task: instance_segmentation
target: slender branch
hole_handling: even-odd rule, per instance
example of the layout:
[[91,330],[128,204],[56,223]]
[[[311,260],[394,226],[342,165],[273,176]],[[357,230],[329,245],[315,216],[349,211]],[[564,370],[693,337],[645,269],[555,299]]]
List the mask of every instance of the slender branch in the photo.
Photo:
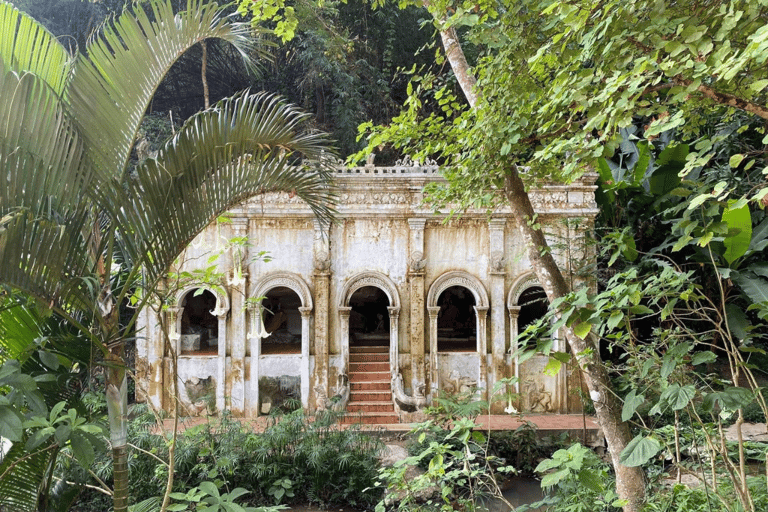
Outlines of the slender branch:
[[[768,108],[764,106],[735,95],[716,90],[710,86],[702,84],[697,87],[697,91],[717,103],[735,108],[746,112],[754,114],[763,119],[768,120]],[[693,82],[690,79],[674,78],[674,81],[680,85],[688,86]]]

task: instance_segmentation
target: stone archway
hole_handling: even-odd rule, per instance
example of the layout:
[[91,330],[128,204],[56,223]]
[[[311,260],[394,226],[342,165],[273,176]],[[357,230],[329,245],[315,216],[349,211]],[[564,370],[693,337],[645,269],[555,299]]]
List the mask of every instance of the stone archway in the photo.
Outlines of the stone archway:
[[167,308],[166,312],[169,329],[169,338],[177,354],[182,354],[181,338],[182,334],[182,321],[185,316],[185,305],[189,299],[194,299],[196,294],[200,291],[211,294],[215,297],[215,308],[209,311],[209,315],[216,318],[216,351],[213,355],[216,359],[216,371],[215,402],[217,411],[223,411],[225,404],[226,354],[227,346],[227,325],[226,318],[230,308],[229,298],[223,287],[203,284],[191,284],[178,291],[174,298],[176,306]]
[[393,281],[385,275],[377,272],[364,272],[354,276],[347,281],[342,290],[338,307],[340,322],[340,343],[343,365],[342,373],[347,374],[349,367],[349,357],[350,335],[349,322],[352,311],[351,302],[354,294],[363,288],[370,287],[376,288],[385,294],[389,302],[387,309],[389,317],[389,347],[390,375],[397,375],[399,371],[399,324],[400,302],[399,294]]
[[261,354],[261,342],[264,337],[262,318],[262,303],[264,299],[272,290],[281,289],[287,289],[294,293],[299,299],[301,305],[297,308],[300,315],[301,335],[300,391],[302,406],[307,408],[309,404],[310,366],[310,324],[313,307],[312,295],[308,286],[298,274],[287,272],[274,272],[263,277],[257,281],[250,296],[253,300],[248,301],[249,321],[247,336],[249,341],[250,357],[250,396],[248,400],[250,415],[254,416],[258,415],[259,391],[259,362]]
[[[563,369],[554,376],[544,375],[543,370],[548,361],[548,357],[536,354],[521,364],[519,360],[519,335],[528,325],[545,315],[548,304],[545,293],[533,272],[528,272],[518,277],[512,285],[507,296],[507,305],[510,323],[510,350],[513,357],[515,374],[518,378],[515,391],[520,395],[520,409],[525,412],[566,412],[566,402],[564,398],[566,391],[566,373]],[[559,351],[563,350],[563,340],[556,335],[551,350]]]
[[487,336],[486,329],[487,315],[489,308],[489,300],[487,292],[481,281],[473,275],[463,271],[450,271],[438,277],[431,286],[427,295],[427,307],[429,314],[430,373],[431,390],[434,397],[440,389],[440,364],[438,354],[438,320],[441,310],[440,299],[444,292],[455,287],[460,287],[471,293],[474,299],[474,303],[476,342],[475,349],[479,363],[477,387],[485,388],[487,383]]

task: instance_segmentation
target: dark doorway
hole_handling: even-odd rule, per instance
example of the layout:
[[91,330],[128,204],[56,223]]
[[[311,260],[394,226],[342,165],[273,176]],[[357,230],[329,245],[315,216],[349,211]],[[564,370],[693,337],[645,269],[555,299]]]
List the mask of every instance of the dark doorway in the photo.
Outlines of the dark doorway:
[[302,304],[299,296],[292,289],[285,287],[277,287],[269,290],[262,302],[264,327],[269,336],[262,340],[261,354],[301,354],[302,319],[299,308]]
[[369,345],[374,346],[389,345],[390,337],[390,319],[388,310],[389,298],[381,289],[371,286],[366,286],[355,291],[350,299],[349,305],[351,309],[349,321],[349,343],[353,346]]
[[474,307],[476,305],[474,296],[468,289],[461,286],[452,286],[445,290],[438,298],[438,304],[440,308],[437,321],[438,341],[438,352],[473,352],[477,350],[477,328],[476,313]]
[[182,302],[183,311],[181,322],[181,338],[180,342],[182,354],[192,354],[205,355],[216,354],[218,350],[218,320],[212,313],[216,308],[217,299],[213,293],[204,289],[196,289],[186,294]]

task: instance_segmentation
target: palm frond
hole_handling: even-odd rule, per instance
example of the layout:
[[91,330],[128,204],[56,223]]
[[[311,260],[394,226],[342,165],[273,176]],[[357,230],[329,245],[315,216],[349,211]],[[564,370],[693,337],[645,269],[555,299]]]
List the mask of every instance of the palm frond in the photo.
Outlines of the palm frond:
[[36,512],[39,489],[43,486],[52,458],[56,455],[56,450],[40,450],[31,454],[25,450],[24,442],[16,442],[0,461],[0,508],[17,512]]
[[30,73],[19,74],[9,71],[0,75],[0,164],[4,170],[4,186],[0,188],[0,210],[3,214],[18,208],[28,209],[36,215],[43,215],[60,207],[70,208],[83,200],[92,175],[85,161],[83,144],[78,132],[55,91],[38,76]]
[[69,90],[69,98],[88,143],[93,159],[104,174],[103,179],[116,178],[121,181],[140,122],[157,87],[174,62],[191,46],[207,38],[218,38],[233,44],[244,57],[252,47],[249,25],[242,23],[235,23],[225,17],[220,7],[200,0],[188,0],[186,11],[174,14],[170,1],[151,2],[152,20],[143,7],[137,6],[133,12],[126,11],[93,42],[77,62],[77,71]]
[[126,252],[144,267],[151,282],[160,276],[193,238],[220,214],[253,195],[273,191],[291,192],[304,199],[321,221],[329,221],[334,212],[335,196],[331,186],[331,171],[321,163],[313,167],[302,162],[310,160],[321,162],[327,137],[319,133],[301,133],[299,129],[306,115],[272,95],[247,93],[240,96],[222,101],[210,110],[193,117],[154,159],[147,160],[119,192],[101,194],[104,209],[112,212]]
[[0,6],[0,32],[3,36],[0,40],[0,69],[4,73],[10,70],[33,73],[46,82],[58,95],[62,93],[69,77],[73,60],[62,44],[47,30],[40,24],[5,1],[1,1]]
[[48,218],[34,215],[30,212],[22,209],[7,214],[0,219],[0,261],[4,262],[0,267],[0,282],[31,295],[45,303],[66,309],[81,307],[88,302],[95,292],[88,277],[92,275],[94,265],[88,250],[90,242],[86,237],[90,218],[88,212],[82,209],[65,216],[58,214]]

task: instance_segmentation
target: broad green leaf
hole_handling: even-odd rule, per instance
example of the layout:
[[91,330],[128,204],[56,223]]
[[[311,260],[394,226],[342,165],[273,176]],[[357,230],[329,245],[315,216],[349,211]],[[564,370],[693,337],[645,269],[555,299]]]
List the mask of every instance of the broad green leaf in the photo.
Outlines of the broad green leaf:
[[624,404],[622,408],[622,421],[625,422],[633,417],[638,407],[644,403],[645,399],[644,395],[640,394],[638,396],[633,388],[628,394],[625,399]]
[[724,243],[726,250],[724,257],[729,264],[733,263],[737,259],[744,255],[749,247],[752,239],[752,222],[748,204],[745,204],[740,207],[735,207],[735,200],[729,200],[729,205],[723,212],[722,217],[722,221],[727,223],[729,227],[729,234],[725,237]]
[[81,433],[76,431],[71,434],[70,442],[73,454],[77,461],[85,468],[89,468],[92,464],[95,458],[95,450],[88,437]]
[[545,367],[542,372],[546,375],[551,376],[555,376],[560,372],[562,365],[560,361],[553,357],[550,357]]
[[754,399],[754,395],[749,389],[731,386],[724,389],[723,391],[715,392],[704,395],[703,402],[705,412],[714,412],[716,406],[725,411],[735,411],[751,403]]
[[629,467],[635,467],[643,465],[649,461],[661,451],[662,445],[657,439],[651,436],[646,437],[640,434],[631,441],[625,448],[620,455],[620,463]]
[[548,473],[543,476],[540,484],[542,488],[546,488],[551,487],[556,485],[565,478],[569,476],[570,470],[566,467],[554,472]]
[[23,428],[21,415],[10,406],[0,406],[0,437],[5,438],[13,442],[18,442],[22,440]]
[[603,480],[600,474],[594,470],[588,469],[582,469],[578,474],[579,482],[585,487],[595,492],[599,493],[604,491]]
[[757,276],[752,276],[747,272],[732,272],[731,277],[732,280],[752,302],[756,304],[768,301],[768,280]]
[[732,335],[741,340],[744,340],[748,335],[751,324],[744,309],[734,304],[726,304],[725,309],[727,317],[727,325]]
[[709,351],[702,351],[704,352],[699,352],[693,355],[691,361],[692,365],[706,364],[714,362],[717,360],[717,356],[713,352]]
[[587,322],[582,321],[573,327],[574,333],[577,336],[581,339],[585,339],[591,331],[591,325]]
[[695,395],[696,391],[695,387],[692,385],[681,386],[675,383],[668,386],[663,392],[660,397],[660,401],[663,401],[669,404],[673,410],[680,410],[687,406]]
[[614,329],[623,321],[625,316],[623,312],[619,310],[612,312],[610,316],[607,321],[607,327],[610,329]]

